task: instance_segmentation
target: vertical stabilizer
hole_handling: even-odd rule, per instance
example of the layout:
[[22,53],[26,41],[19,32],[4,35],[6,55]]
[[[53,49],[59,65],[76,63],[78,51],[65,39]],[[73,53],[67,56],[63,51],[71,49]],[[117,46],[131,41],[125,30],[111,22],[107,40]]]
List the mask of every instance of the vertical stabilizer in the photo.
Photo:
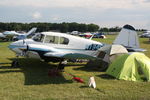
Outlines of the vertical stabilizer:
[[135,28],[129,25],[127,25],[123,26],[123,27],[119,34],[113,43],[114,44],[118,44],[122,45],[126,47],[133,48],[139,48],[139,42],[137,32],[136,33]]
[[37,28],[33,28],[30,30],[29,31],[26,35],[27,36],[31,35],[32,33],[36,33],[34,32],[38,29]]

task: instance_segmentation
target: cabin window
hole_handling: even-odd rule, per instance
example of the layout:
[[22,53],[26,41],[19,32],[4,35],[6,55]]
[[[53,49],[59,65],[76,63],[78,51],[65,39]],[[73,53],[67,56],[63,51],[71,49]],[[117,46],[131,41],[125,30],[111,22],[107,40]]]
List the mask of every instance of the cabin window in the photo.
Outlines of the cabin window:
[[48,43],[58,44],[59,38],[60,37],[54,36],[46,36],[45,41],[43,42]]
[[33,36],[33,40],[39,42],[43,42],[44,36],[43,34],[37,34],[34,38]]
[[64,37],[60,37],[60,44],[68,44],[69,43],[69,39],[68,39]]
[[64,37],[52,36],[48,36],[48,34],[45,38],[44,43],[48,43],[59,44],[63,44],[67,45],[69,43],[69,39],[68,39]]

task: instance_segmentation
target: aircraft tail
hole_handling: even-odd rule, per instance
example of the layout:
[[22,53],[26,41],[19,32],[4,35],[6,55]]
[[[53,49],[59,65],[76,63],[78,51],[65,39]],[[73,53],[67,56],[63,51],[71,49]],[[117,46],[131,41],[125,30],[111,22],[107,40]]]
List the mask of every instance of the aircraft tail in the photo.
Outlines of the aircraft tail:
[[26,37],[27,35],[27,37],[32,35],[34,33],[36,33],[34,32],[38,29],[34,27],[35,28],[33,28],[27,32]]
[[138,36],[136,30],[135,32],[135,28],[133,26],[129,25],[124,25],[122,29],[117,37],[113,43],[114,44],[119,44],[125,46],[128,50],[129,51],[146,51],[144,49],[140,49]]

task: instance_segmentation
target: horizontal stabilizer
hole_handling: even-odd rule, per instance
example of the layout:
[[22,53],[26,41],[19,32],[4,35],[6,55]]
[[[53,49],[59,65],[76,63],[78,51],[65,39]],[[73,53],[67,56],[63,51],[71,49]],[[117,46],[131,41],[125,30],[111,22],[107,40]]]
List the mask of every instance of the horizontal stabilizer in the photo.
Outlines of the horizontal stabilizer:
[[146,49],[138,48],[127,48],[129,47],[125,48],[130,52],[143,52],[148,51]]

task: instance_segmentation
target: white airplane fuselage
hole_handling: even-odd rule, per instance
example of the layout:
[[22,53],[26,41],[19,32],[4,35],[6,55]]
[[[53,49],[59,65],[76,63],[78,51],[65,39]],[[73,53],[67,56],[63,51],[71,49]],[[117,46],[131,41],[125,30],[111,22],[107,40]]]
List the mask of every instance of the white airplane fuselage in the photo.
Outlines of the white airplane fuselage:
[[[92,56],[93,57],[96,57],[98,49],[103,46],[103,44],[99,42],[88,39],[83,38],[66,34],[62,33],[50,32],[43,32],[40,34],[35,35],[32,39],[19,40],[10,44],[9,48],[16,53],[16,54],[25,56],[30,58],[43,59],[47,59],[47,57],[51,58],[59,58],[63,57],[70,58],[70,56],[61,56],[64,55],[70,54],[75,54],[77,55],[73,57],[76,59],[77,58],[81,58],[82,60],[82,57],[85,58],[85,55],[87,55],[87,60],[89,56],[90,60]],[[84,57],[82,56],[81,55],[84,55]]]
[[[99,59],[101,55],[102,56],[104,55],[100,54],[100,53],[99,49],[105,45],[101,43],[93,40],[83,38],[76,36],[71,35],[62,33],[50,32],[44,32],[37,34],[30,39],[26,39],[17,41],[10,44],[9,47],[12,51],[14,51],[17,55],[26,57],[39,59],[47,61],[57,61],[67,59]],[[124,26],[113,43],[114,44],[119,44],[127,48],[128,51],[133,52],[145,51],[144,49],[138,48],[140,47],[139,44],[137,33],[135,30],[135,28],[130,25],[124,25]]]

